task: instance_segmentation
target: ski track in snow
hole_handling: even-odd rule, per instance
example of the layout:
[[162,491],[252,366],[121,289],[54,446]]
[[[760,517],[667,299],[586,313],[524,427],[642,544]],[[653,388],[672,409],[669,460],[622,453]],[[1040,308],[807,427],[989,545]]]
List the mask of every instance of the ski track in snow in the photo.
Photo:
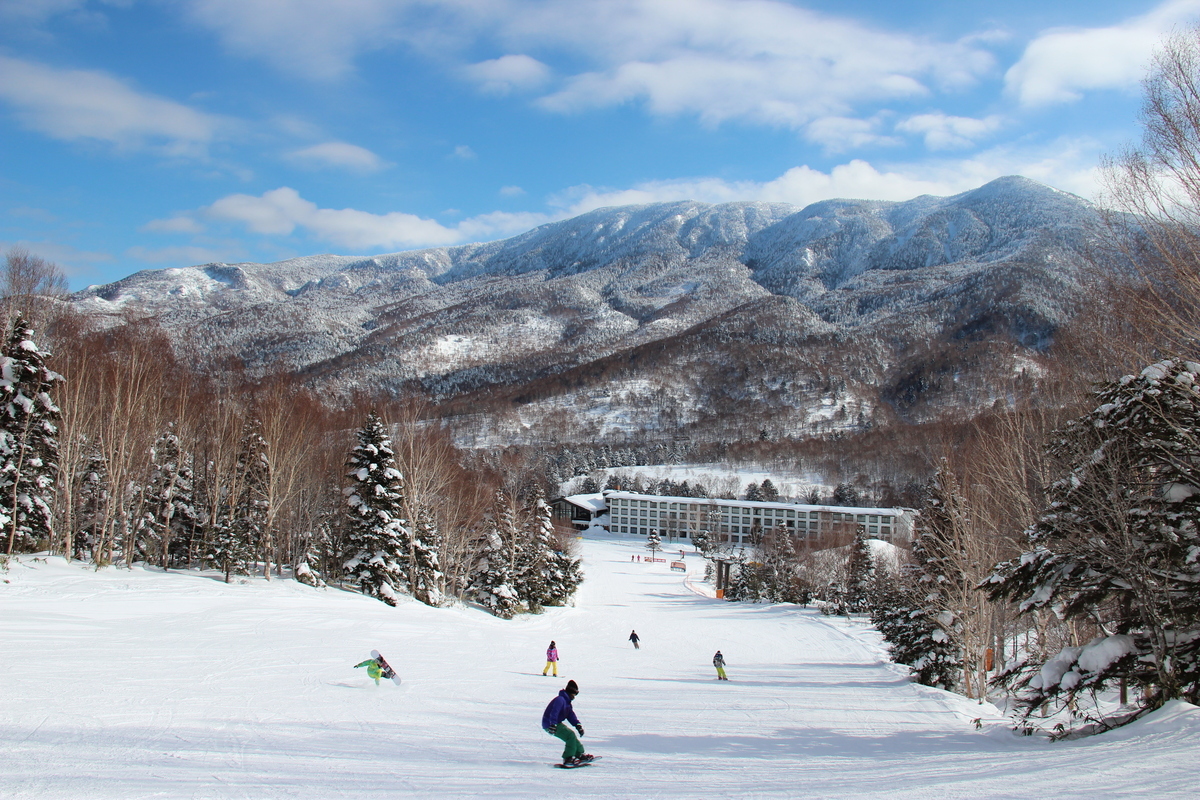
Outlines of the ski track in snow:
[[[640,541],[604,536],[581,541],[586,578],[574,606],[505,622],[472,608],[431,609],[406,600],[397,608],[337,589],[315,590],[292,581],[251,579],[228,586],[210,574],[111,569],[98,572],[57,559],[14,563],[0,588],[0,762],[0,798],[395,798],[399,797],[612,798],[998,798],[1195,797],[1194,755],[1200,740],[1200,710],[1179,702],[1122,731],[1062,744],[1014,734],[993,707],[908,682],[904,669],[888,663],[877,634],[860,621],[829,618],[799,607],[724,603],[697,592],[704,561],[689,552],[687,578],[664,563],[629,562],[630,556],[647,554]],[[569,677],[582,687],[575,705],[587,732],[583,744],[605,761],[582,771],[552,770],[562,744],[539,730],[542,709]],[[378,686],[351,667],[379,649],[404,680]],[[561,654],[558,679],[541,676],[545,647],[554,638]],[[731,680],[718,683],[710,658],[720,648]],[[632,628],[642,637],[639,651],[626,640]]]

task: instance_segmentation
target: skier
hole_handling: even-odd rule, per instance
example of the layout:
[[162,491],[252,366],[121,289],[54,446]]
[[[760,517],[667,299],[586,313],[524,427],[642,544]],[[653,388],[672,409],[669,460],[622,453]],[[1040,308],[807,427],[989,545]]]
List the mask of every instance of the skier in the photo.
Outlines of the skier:
[[542,716],[542,727],[547,733],[562,740],[565,745],[563,753],[563,766],[568,767],[577,766],[594,760],[594,756],[587,754],[573,731],[563,723],[568,720],[578,731],[579,736],[584,736],[584,729],[572,707],[572,702],[579,692],[577,684],[574,680],[569,680],[567,684],[547,706]]
[[543,676],[546,676],[548,672],[552,667],[554,676],[557,677],[557,664],[559,657],[555,642],[551,641],[546,653],[546,665],[543,671]]
[[724,657],[718,649],[713,658],[713,664],[716,668],[718,676],[718,680],[728,680],[724,669],[725,663]]
[[628,638],[632,642],[635,649],[640,649],[639,642],[639,638],[635,630],[633,630]]
[[383,676],[384,668],[376,658],[370,658],[358,664],[353,668],[359,668],[366,667],[368,676],[373,678],[376,685],[380,685],[380,680]]

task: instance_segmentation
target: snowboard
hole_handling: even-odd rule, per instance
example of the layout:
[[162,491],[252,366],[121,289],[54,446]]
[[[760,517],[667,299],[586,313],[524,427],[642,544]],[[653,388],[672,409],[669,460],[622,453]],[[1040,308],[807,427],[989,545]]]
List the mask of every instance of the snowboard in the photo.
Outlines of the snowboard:
[[585,767],[589,766],[602,758],[602,756],[594,756],[591,760],[580,764],[569,765],[562,763],[555,763],[550,766],[563,769],[572,769]]
[[397,685],[401,685],[401,679],[397,673],[392,669],[384,657],[376,650],[372,650],[371,655],[379,664],[382,669],[382,676],[391,680]]

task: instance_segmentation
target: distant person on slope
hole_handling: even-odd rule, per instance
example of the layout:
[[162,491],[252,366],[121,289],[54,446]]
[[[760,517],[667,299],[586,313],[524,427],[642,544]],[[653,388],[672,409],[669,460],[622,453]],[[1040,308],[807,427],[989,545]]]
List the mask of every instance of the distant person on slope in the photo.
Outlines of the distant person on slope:
[[569,721],[578,731],[579,736],[584,736],[584,729],[572,707],[572,702],[579,692],[577,684],[574,680],[569,680],[567,684],[547,706],[542,716],[542,727],[548,733],[562,740],[565,744],[563,756],[563,766],[573,766],[593,760],[593,756],[584,752],[584,748],[575,734],[563,721]]
[[555,642],[551,641],[546,653],[546,665],[542,673],[544,677],[549,670],[553,669],[553,675],[557,678],[557,664],[559,657]]
[[635,649],[640,649],[639,642],[639,638],[635,630],[633,630],[628,638],[632,642]]
[[728,680],[724,669],[725,665],[724,655],[718,650],[713,657],[713,665],[715,666],[718,676],[718,680]]

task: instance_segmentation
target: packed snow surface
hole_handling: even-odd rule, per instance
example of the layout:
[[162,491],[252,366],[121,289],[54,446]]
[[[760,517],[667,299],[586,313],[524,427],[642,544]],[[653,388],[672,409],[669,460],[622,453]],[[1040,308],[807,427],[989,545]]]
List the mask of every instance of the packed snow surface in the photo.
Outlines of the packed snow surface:
[[[797,606],[726,604],[703,592],[701,558],[688,552],[686,574],[630,557],[647,554],[642,541],[591,535],[580,543],[586,575],[576,606],[505,622],[472,608],[431,609],[403,599],[398,608],[336,589],[316,590],[288,580],[247,579],[229,586],[213,575],[167,574],[145,568],[93,570],[56,559],[14,562],[0,586],[0,755],[3,798],[394,798],[403,797],[608,798],[998,798],[1195,797],[1200,709],[1178,702],[1125,729],[1068,743],[1014,735],[993,707],[908,682],[904,670],[886,662],[877,636],[862,621],[828,618]],[[539,728],[542,709],[569,677],[582,687],[574,706],[586,729],[584,745],[604,761],[573,772],[551,769],[563,746]],[[376,686],[355,664],[380,649],[404,681]],[[553,638],[561,655],[559,678],[542,676],[545,649]],[[711,660],[717,648],[725,654],[730,682],[717,682]],[[626,639],[634,628],[642,639],[638,651]]]

